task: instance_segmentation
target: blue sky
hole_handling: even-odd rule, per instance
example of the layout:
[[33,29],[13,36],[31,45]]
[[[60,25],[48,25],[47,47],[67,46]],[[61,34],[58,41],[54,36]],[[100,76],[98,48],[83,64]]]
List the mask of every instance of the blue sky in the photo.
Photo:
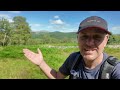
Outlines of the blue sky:
[[8,19],[11,23],[12,22],[12,18],[15,16],[21,16],[25,17],[27,21],[31,27],[31,30],[34,31],[42,31],[44,30],[52,32],[53,31],[70,32],[76,31],[75,32],[78,30],[79,24],[81,21],[87,17],[95,15],[93,16],[99,16],[105,19],[108,23],[108,27],[109,31],[113,33],[114,34],[120,34],[120,11],[0,11],[0,17],[4,17]]

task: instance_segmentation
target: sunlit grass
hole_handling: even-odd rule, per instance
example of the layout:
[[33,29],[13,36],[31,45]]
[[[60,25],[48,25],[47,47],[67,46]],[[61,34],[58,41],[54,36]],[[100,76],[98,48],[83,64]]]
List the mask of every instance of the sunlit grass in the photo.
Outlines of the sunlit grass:
[[[22,53],[23,48],[27,48],[33,51],[33,52],[37,52],[37,48],[40,48],[41,52],[42,51],[44,58],[44,59],[48,65],[56,70],[60,69],[59,68],[70,54],[70,53],[75,52],[80,50],[76,47],[63,48],[51,47],[47,47],[50,45],[34,45],[28,46],[28,45],[26,46],[14,46],[0,47],[0,79],[47,79],[47,78],[43,73],[40,68],[32,63],[28,60],[26,59],[28,58],[24,57],[23,52]],[[106,47],[104,51],[110,55],[114,56],[118,58],[120,58],[120,48],[110,48]],[[59,45],[55,45],[53,46],[57,46]],[[63,46],[65,46],[64,44]]]
[[5,58],[7,59],[0,60],[0,79],[35,79],[46,78],[37,66],[36,66],[30,62],[26,61],[28,60],[15,59],[9,58]]
[[107,48],[109,47],[105,48],[105,52],[110,55],[113,56],[118,57],[116,58],[120,59],[120,48]]

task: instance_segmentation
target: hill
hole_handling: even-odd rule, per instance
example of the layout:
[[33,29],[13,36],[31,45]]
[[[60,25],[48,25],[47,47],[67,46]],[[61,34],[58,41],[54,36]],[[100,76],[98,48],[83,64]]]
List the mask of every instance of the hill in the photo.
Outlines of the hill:
[[34,38],[40,38],[41,39],[45,37],[53,38],[58,39],[68,38],[71,39],[76,39],[76,33],[74,32],[60,32],[57,31],[53,32],[32,32],[32,38],[36,39]]

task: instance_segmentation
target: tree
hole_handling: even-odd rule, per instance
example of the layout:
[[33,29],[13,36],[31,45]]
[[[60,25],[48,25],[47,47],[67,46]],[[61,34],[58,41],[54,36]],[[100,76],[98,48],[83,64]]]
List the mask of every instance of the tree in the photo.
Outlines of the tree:
[[15,16],[13,19],[13,28],[14,26],[13,34],[13,38],[12,36],[13,40],[14,45],[15,44],[20,44],[18,45],[23,44],[25,44],[23,45],[27,44],[28,39],[31,37],[31,30],[29,25],[26,21],[26,18],[21,16]]
[[10,40],[11,33],[11,29],[12,29],[10,24],[8,20],[4,18],[0,18],[0,44],[3,46],[8,45],[8,44]]

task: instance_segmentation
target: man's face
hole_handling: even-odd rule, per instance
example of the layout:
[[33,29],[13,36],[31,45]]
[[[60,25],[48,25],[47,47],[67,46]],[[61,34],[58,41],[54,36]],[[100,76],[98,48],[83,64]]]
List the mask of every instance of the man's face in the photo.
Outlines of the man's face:
[[109,35],[104,32],[106,31],[99,30],[96,28],[90,28],[85,30],[84,30],[80,32],[79,31],[78,38],[78,43],[80,50],[81,54],[85,60],[93,60],[97,59],[101,54],[102,56],[102,53],[104,49],[105,45],[106,46],[109,36]]

